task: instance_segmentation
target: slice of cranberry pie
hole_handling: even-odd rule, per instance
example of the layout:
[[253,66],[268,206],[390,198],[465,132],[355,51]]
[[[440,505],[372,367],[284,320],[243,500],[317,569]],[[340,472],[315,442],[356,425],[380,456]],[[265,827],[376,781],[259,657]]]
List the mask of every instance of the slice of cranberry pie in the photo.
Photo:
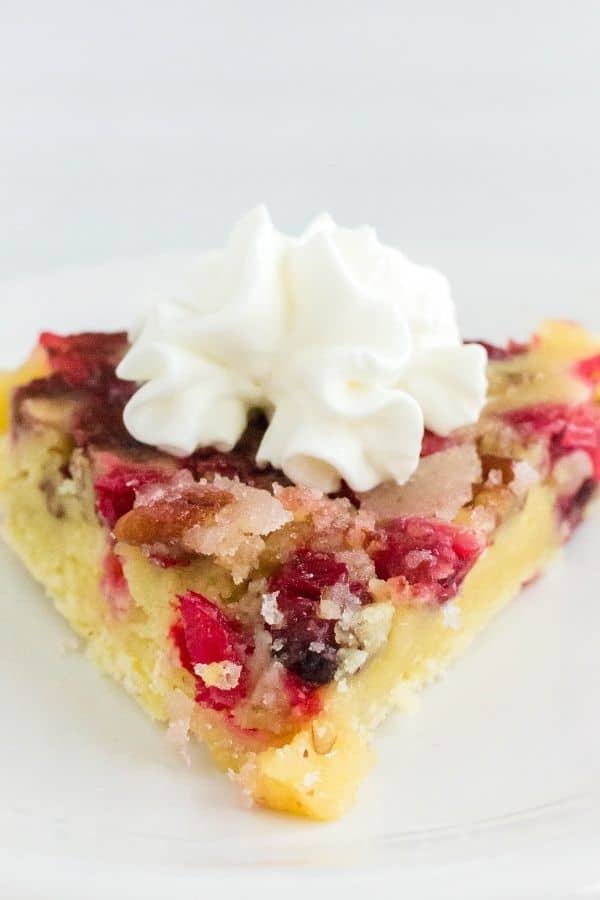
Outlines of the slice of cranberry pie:
[[361,494],[346,488],[332,495],[291,483],[279,469],[257,465],[256,454],[267,424],[261,414],[251,415],[242,438],[231,452],[203,449],[182,458],[137,442],[123,425],[123,411],[136,386],[117,377],[115,369],[129,347],[126,334],[42,335],[31,362],[1,382],[0,420],[11,424],[2,445],[1,476],[4,535],[87,646],[90,657],[131,692],[154,717],[168,724],[168,737],[185,752],[190,733],[208,746],[216,761],[261,805],[321,819],[335,817],[347,807],[371,761],[371,732],[392,707],[404,704],[421,685],[433,679],[511,597],[546,564],[579,523],[600,479],[600,344],[575,324],[546,323],[528,344],[488,348],[488,401],[477,423],[441,437],[426,432],[419,468],[404,485],[385,483]]

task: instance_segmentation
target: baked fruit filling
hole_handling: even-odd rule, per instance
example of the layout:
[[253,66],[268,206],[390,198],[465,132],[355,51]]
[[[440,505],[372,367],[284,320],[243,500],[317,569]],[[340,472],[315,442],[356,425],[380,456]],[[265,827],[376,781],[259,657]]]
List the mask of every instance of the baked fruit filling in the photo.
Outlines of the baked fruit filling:
[[125,334],[42,335],[30,363],[5,379],[0,414],[8,425],[0,472],[5,535],[88,646],[98,665],[121,681],[159,719],[169,723],[168,735],[185,754],[190,733],[205,743],[248,795],[267,806],[320,818],[336,817],[348,804],[370,759],[370,732],[386,712],[444,667],[498,608],[540,569],[579,523],[600,479],[600,345],[575,324],[547,322],[528,344],[488,345],[489,401],[478,422],[443,438],[427,432],[419,467],[406,485],[384,484],[360,495],[345,487],[335,496],[291,484],[281,471],[256,465],[256,451],[268,423],[257,411],[233,452],[205,449],[181,459],[138,443],[123,426],[123,409],[137,386],[119,379],[114,371],[129,346]]

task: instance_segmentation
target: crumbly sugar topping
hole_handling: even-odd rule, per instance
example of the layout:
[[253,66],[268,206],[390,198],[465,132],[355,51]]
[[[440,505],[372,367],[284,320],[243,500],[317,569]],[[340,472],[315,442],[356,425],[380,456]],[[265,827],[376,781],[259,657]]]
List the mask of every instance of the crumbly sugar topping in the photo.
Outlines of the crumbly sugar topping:
[[281,626],[284,622],[284,616],[277,604],[277,599],[280,593],[277,591],[273,592],[267,592],[263,594],[262,599],[261,611],[263,619],[268,625],[277,626]]
[[415,472],[405,485],[399,486],[388,483],[379,486],[361,497],[364,507],[376,515],[377,519],[389,519],[401,516],[432,516],[451,521],[462,507],[472,500],[473,485],[481,479],[481,462],[474,443],[464,443],[431,454],[421,459]]
[[194,673],[201,678],[204,683],[207,687],[215,687],[221,690],[231,690],[237,686],[239,682],[242,670],[242,666],[236,663],[224,659],[223,661],[206,664],[197,663],[194,667]]
[[337,654],[338,666],[335,677],[338,681],[346,676],[355,674],[366,662],[368,658],[368,653],[364,650],[359,649],[352,647],[341,647]]
[[214,557],[231,571],[235,583],[241,584],[257,566],[261,554],[265,546],[264,537],[276,531],[292,520],[292,515],[284,509],[280,501],[266,490],[254,488],[221,476],[216,476],[212,481],[213,488],[230,491],[235,501],[223,507],[215,516],[212,524],[194,526],[184,537],[183,544],[186,550],[195,553]]

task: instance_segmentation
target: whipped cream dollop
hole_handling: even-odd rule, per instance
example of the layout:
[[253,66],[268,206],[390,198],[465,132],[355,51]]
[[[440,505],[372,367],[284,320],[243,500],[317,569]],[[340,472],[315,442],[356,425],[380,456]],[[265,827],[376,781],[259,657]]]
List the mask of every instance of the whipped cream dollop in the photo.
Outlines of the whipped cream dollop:
[[239,220],[224,249],[203,255],[191,275],[188,295],[158,303],[132,339],[132,346],[117,370],[121,378],[144,382],[125,408],[124,423],[134,438],[182,457],[206,445],[230,451],[242,435],[250,409],[264,408],[270,421],[257,454],[257,462],[278,467],[293,481],[328,493],[339,489],[342,478],[355,491],[366,491],[387,480],[403,484],[417,467],[425,427],[441,435],[476,421],[485,402],[487,357],[483,346],[461,343],[448,281],[438,272],[412,263],[396,249],[381,244],[373,228],[341,229],[327,214],[317,218],[299,238],[286,237],[275,229],[265,208],[258,207]]

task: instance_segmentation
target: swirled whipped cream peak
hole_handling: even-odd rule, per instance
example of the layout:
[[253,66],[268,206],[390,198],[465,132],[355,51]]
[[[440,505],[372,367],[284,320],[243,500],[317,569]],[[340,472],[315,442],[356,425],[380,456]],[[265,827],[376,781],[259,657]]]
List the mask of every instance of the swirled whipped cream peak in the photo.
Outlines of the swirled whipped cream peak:
[[319,216],[299,238],[278,233],[264,207],[257,207],[238,221],[224,249],[203,255],[191,275],[186,297],[161,301],[133,337],[132,346],[118,368],[119,377],[142,383],[125,408],[125,425],[137,440],[183,457],[205,446],[230,451],[242,437],[250,410],[262,407],[270,420],[257,454],[258,463],[278,467],[293,481],[328,493],[339,489],[342,479],[355,491],[366,491],[387,480],[403,484],[417,468],[425,426],[441,436],[477,420],[486,399],[486,353],[481,345],[461,343],[448,281],[435,270],[414,264],[396,250],[381,243],[372,227],[341,228],[328,215]]

